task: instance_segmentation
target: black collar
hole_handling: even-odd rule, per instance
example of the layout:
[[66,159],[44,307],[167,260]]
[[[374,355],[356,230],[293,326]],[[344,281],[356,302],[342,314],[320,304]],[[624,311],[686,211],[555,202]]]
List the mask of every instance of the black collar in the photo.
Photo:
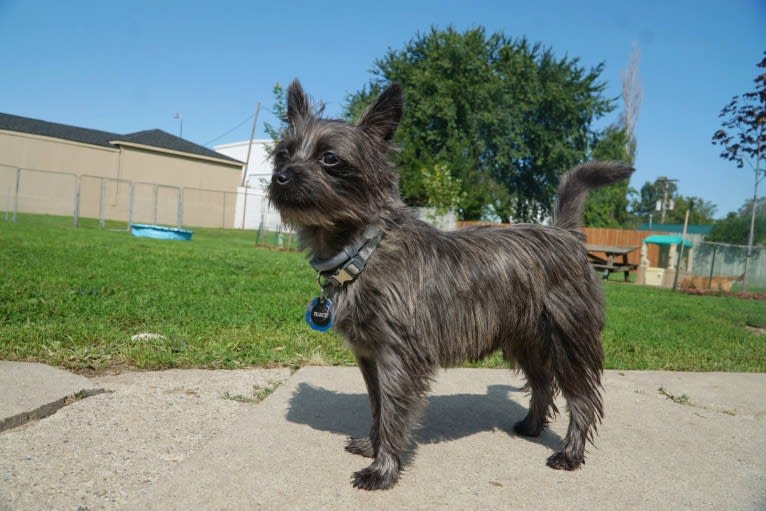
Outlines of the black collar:
[[326,259],[319,259],[316,255],[311,259],[310,264],[319,274],[320,278],[324,278],[324,283],[320,282],[321,287],[333,286],[339,288],[352,281],[364,270],[368,260],[383,236],[382,230],[378,226],[368,225],[362,235],[349,245],[345,246],[338,254]]

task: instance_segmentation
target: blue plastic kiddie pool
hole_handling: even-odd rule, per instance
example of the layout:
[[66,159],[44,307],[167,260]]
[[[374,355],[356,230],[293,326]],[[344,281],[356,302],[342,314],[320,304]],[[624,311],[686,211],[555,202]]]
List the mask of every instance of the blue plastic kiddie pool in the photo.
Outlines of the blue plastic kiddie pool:
[[191,240],[192,236],[192,231],[183,229],[166,227],[157,225],[137,224],[130,224],[131,234],[136,237],[143,237],[156,239],[175,240]]

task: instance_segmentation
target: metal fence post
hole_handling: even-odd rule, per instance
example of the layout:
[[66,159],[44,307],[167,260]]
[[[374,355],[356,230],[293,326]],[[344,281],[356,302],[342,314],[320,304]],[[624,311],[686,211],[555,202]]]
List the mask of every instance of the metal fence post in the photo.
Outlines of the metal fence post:
[[130,183],[129,200],[128,223],[128,230],[130,230],[130,226],[133,222],[134,211],[135,189],[135,184],[132,180]]
[[241,229],[245,230],[246,222],[247,207],[248,193],[248,187],[246,182],[245,187],[245,192],[243,204],[242,220],[242,224]]
[[181,229],[183,222],[183,212],[184,192],[184,188],[178,188],[178,192],[177,215],[177,229]]
[[256,246],[260,243],[264,228],[264,217],[265,213],[262,210],[261,214],[261,217],[256,237]]
[[225,220],[226,216],[226,205],[227,193],[222,191],[223,197],[222,220],[221,224],[221,228],[224,229],[226,224]]
[[152,225],[157,225],[157,218],[158,196],[158,185],[155,184],[153,188],[153,220]]
[[712,288],[712,281],[714,270],[715,261],[718,245],[713,245],[713,252],[711,260],[711,264],[709,276],[708,289]]
[[100,180],[100,184],[99,211],[99,228],[103,229],[105,225],[104,212],[104,197],[106,193],[106,179],[102,177]]
[[80,206],[81,184],[81,176],[77,174],[75,184],[75,192],[73,214],[73,223],[75,228],[79,227],[79,216]]
[[13,203],[13,210],[12,220],[15,224],[17,220],[18,200],[20,186],[21,169],[17,167],[16,172],[15,193]]

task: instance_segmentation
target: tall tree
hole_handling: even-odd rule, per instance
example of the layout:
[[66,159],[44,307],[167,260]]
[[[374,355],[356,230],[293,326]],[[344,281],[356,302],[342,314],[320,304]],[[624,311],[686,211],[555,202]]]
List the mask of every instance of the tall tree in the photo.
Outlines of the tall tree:
[[[628,64],[621,74],[623,109],[617,123],[610,126],[603,131],[594,143],[591,157],[595,159],[623,161],[634,165],[637,149],[637,139],[635,134],[642,98],[642,89],[638,76],[638,69],[640,57],[638,47],[634,42]],[[592,191],[589,195],[584,214],[584,225],[596,227],[625,227],[631,222],[627,209],[628,205],[629,182],[623,181],[618,183]]]
[[[273,126],[268,122],[264,122],[264,130],[271,139],[275,143],[281,138],[282,132],[286,124],[286,118],[287,112],[285,90],[278,82],[273,85],[272,91],[274,102],[272,109],[272,113],[274,113],[279,121],[279,126]],[[268,150],[272,150],[270,146]]]
[[383,58],[375,61],[370,84],[348,98],[347,113],[352,119],[375,97],[384,83],[397,80],[403,84],[406,107],[397,135],[400,146],[401,191],[410,204],[421,205],[428,202],[421,171],[439,164],[448,164],[451,175],[462,183],[461,214],[466,219],[496,214],[504,220],[534,220],[549,213],[559,174],[586,157],[595,136],[590,123],[614,109],[612,101],[603,97],[604,83],[600,81],[603,64],[587,70],[574,58],[557,58],[551,49],[521,39],[511,39],[501,33],[487,35],[482,27],[460,32],[450,27],[444,30],[433,28],[426,34],[419,34],[400,50],[391,49]]
[[[584,225],[592,227],[622,227],[627,225],[631,218],[628,213],[628,182],[622,182],[593,190],[589,193],[584,214]],[[627,131],[618,125],[612,125],[605,129],[594,143],[590,158],[602,160],[618,160],[632,163],[632,156],[628,153],[629,147],[626,143],[628,140]]]
[[[650,215],[654,224],[680,224],[684,222],[686,210],[690,211],[689,224],[713,224],[717,207],[714,203],[695,196],[684,196],[679,194],[676,180],[665,177],[659,177],[653,182],[646,182],[641,188],[635,199],[631,203],[631,210],[638,223],[648,223]],[[664,221],[662,218],[663,208],[664,206]]]
[[631,213],[641,222],[649,222],[651,216],[653,223],[660,223],[664,220],[661,218],[663,207],[666,214],[674,208],[675,198],[678,194],[678,188],[675,180],[662,176],[657,178],[654,182],[646,182],[641,188],[636,197],[631,202]]
[[643,95],[643,90],[639,81],[638,74],[638,70],[640,59],[640,53],[637,45],[634,41],[632,48],[630,59],[628,65],[623,71],[621,75],[622,95],[624,107],[621,117],[621,124],[626,133],[625,148],[625,152],[629,155],[631,164],[635,163],[635,158],[637,150],[637,139],[635,133],[636,125],[638,121]]
[[[747,244],[750,233],[750,229],[753,201],[749,198],[737,212],[731,212],[724,218],[715,222],[710,233],[705,237],[706,241],[711,241],[743,245]],[[762,245],[766,244],[766,197],[760,197],[756,204],[756,219],[754,224],[753,241],[754,245]]]
[[723,119],[722,128],[715,132],[712,138],[712,142],[722,147],[721,157],[736,163],[738,168],[742,168],[745,162],[754,170],[755,177],[748,244],[743,280],[743,286],[747,286],[747,276],[754,240],[756,217],[756,207],[759,183],[766,176],[766,50],[763,58],[756,66],[765,70],[756,76],[755,80],[756,87],[754,91],[735,96],[720,112],[719,117]]
[[674,198],[674,209],[667,212],[665,224],[683,224],[685,219],[685,214],[688,209],[689,212],[689,224],[693,224],[704,225],[713,224],[717,206],[711,202],[695,196],[686,196],[680,195]]

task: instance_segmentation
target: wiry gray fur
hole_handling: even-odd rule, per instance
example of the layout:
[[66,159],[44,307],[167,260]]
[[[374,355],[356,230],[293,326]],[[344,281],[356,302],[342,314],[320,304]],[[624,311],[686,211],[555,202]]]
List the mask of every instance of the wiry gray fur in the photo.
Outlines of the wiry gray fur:
[[423,407],[433,377],[438,368],[481,358],[499,349],[507,362],[523,370],[531,395],[529,413],[514,429],[521,435],[539,436],[555,409],[553,398],[560,391],[566,399],[571,421],[561,449],[546,461],[552,468],[572,470],[584,463],[584,448],[604,414],[600,391],[603,355],[599,338],[604,322],[604,301],[599,283],[590,267],[578,228],[588,189],[629,177],[633,169],[616,162],[589,162],[574,168],[561,178],[553,227],[520,223],[510,228],[474,227],[445,233],[411,216],[399,197],[397,172],[387,157],[402,110],[401,88],[391,84],[355,125],[316,116],[297,80],[288,89],[288,127],[273,153],[274,171],[268,195],[285,220],[296,227],[303,246],[323,259],[333,255],[361,234],[368,224],[378,225],[385,234],[363,273],[353,282],[334,291],[336,327],[354,353],[368,390],[373,420],[369,437],[348,440],[347,451],[374,458],[371,465],[353,475],[353,486],[369,490],[391,488],[399,477],[402,455],[408,446],[410,429]]

